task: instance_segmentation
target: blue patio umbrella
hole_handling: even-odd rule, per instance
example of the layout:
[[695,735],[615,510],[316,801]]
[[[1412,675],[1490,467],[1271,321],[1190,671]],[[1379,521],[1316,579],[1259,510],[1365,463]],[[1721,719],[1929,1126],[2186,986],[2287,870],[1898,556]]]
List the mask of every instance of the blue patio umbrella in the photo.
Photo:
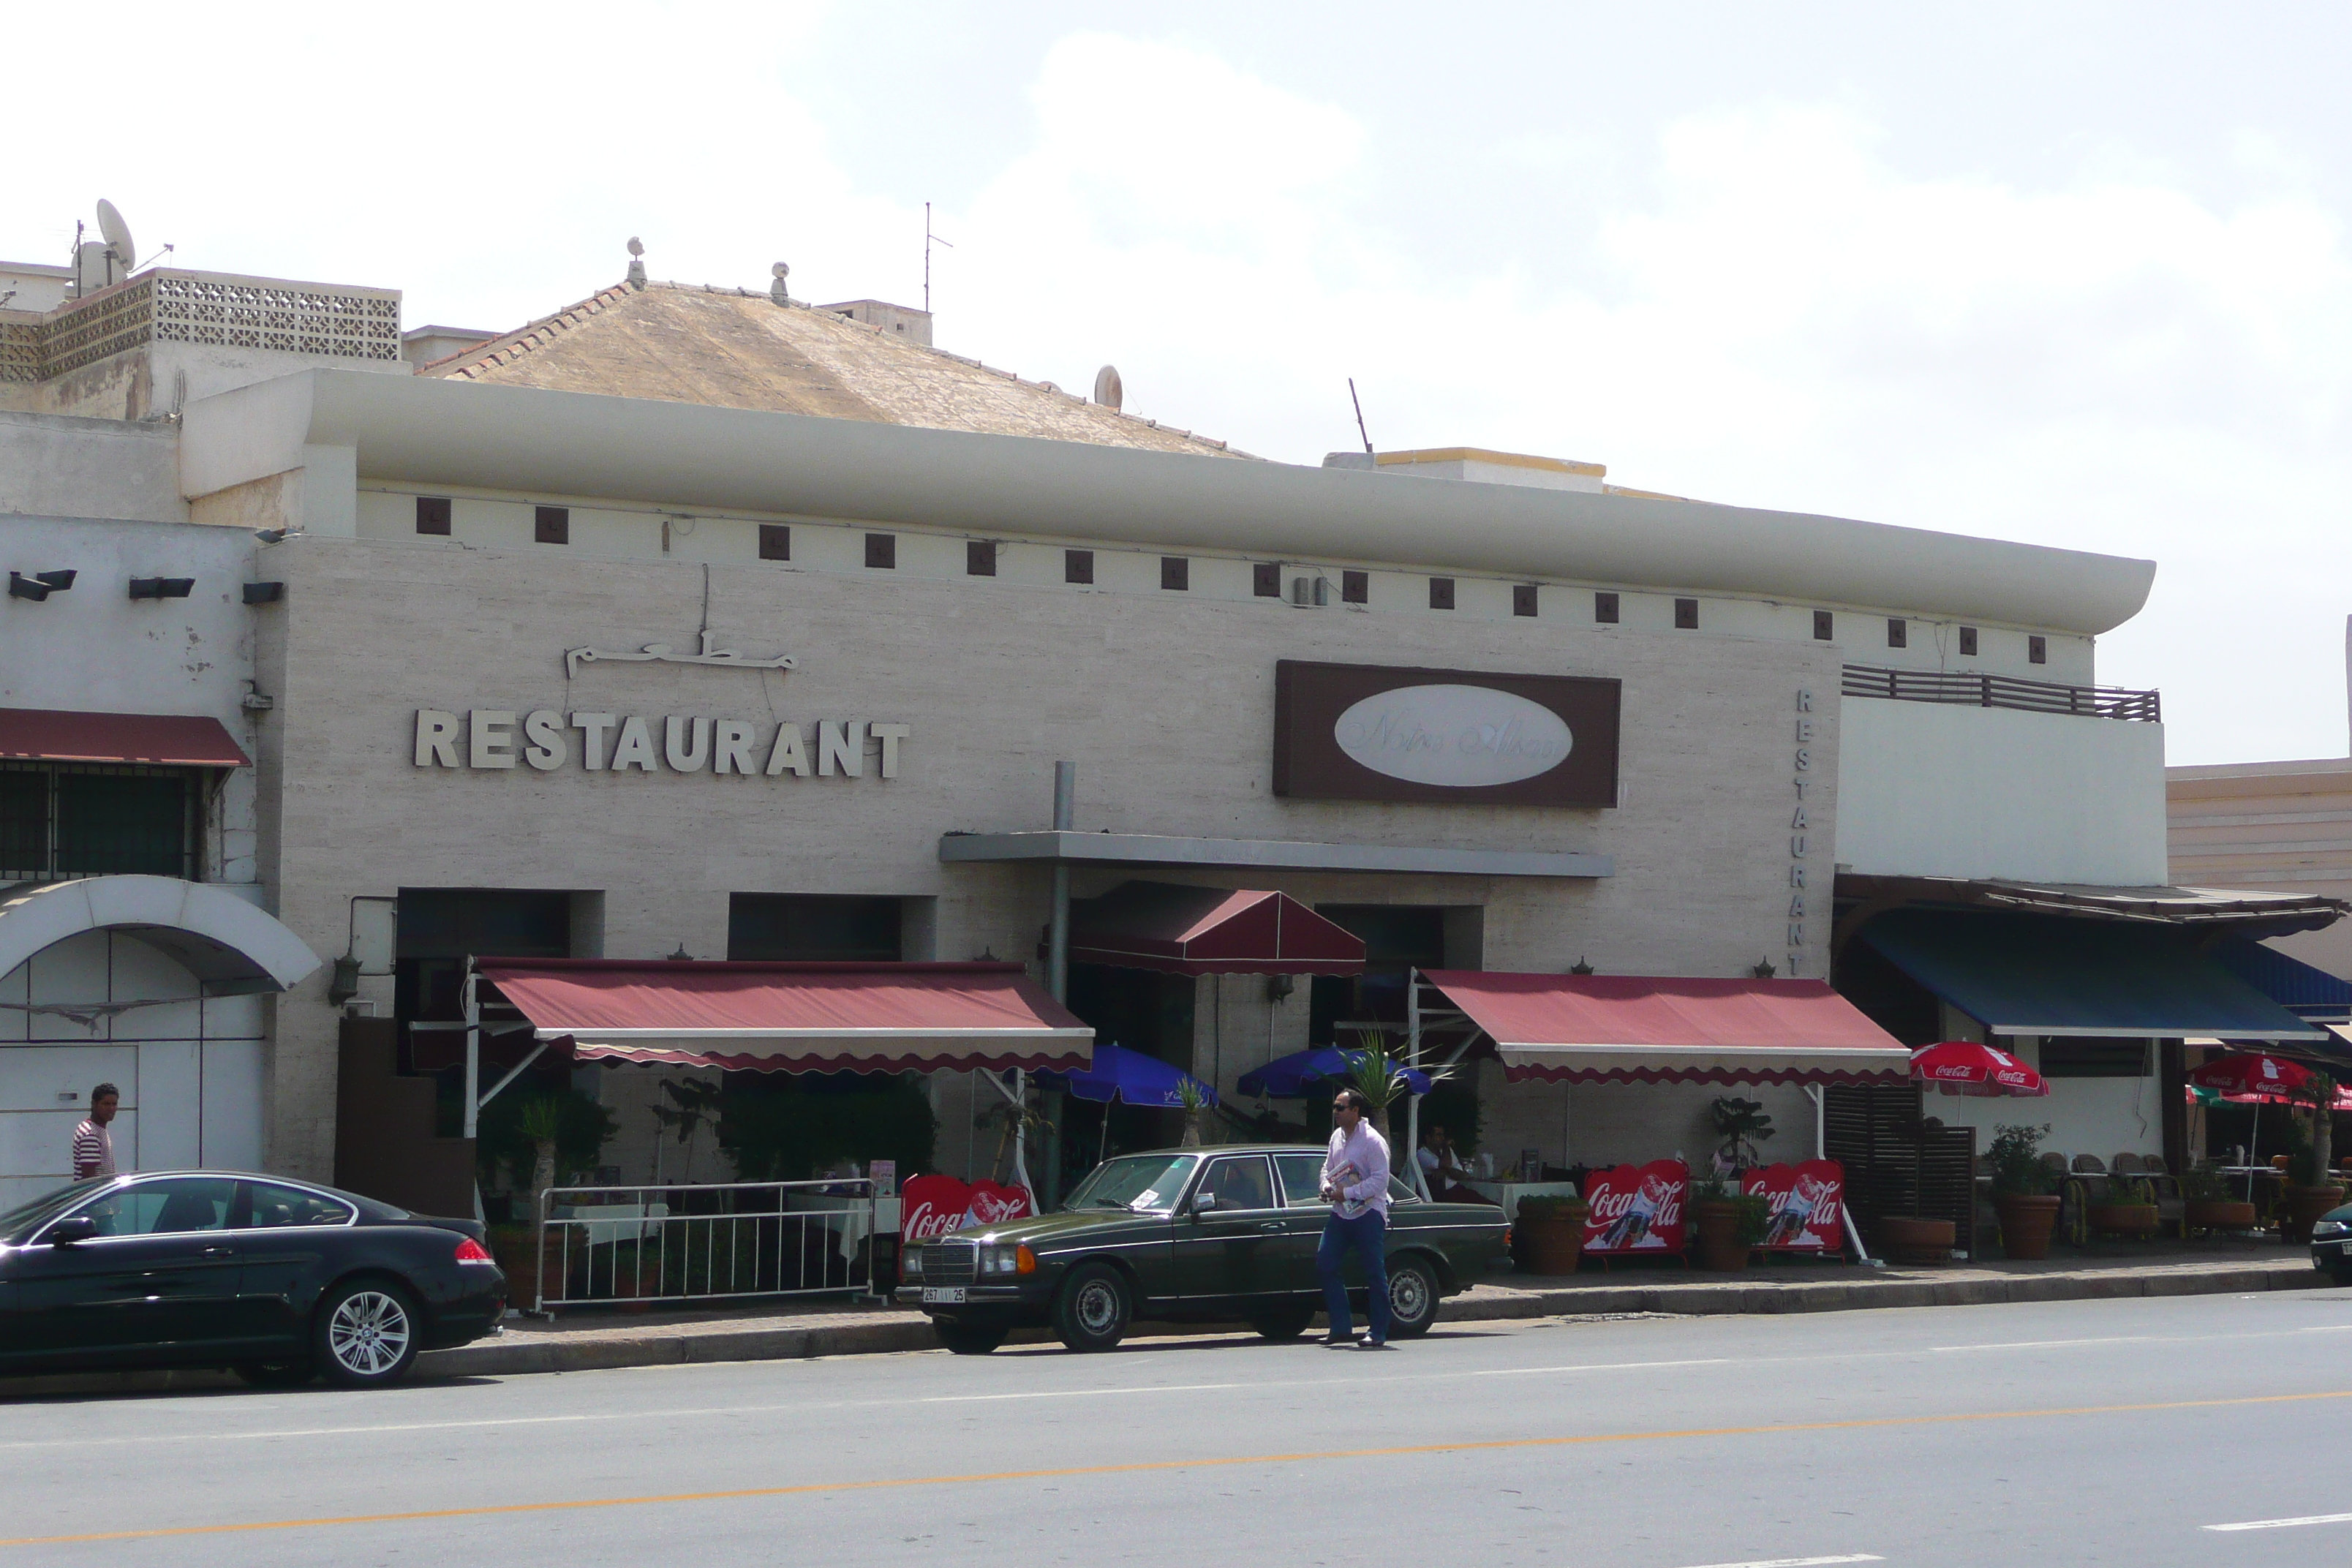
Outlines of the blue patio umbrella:
[[1218,1096],[1214,1088],[1155,1058],[1113,1045],[1096,1045],[1089,1067],[1073,1071],[1039,1072],[1039,1079],[1082,1100],[1107,1103],[1117,1100],[1129,1105],[1182,1109],[1180,1086],[1190,1080],[1208,1103],[1217,1103]]
[[[1301,1099],[1321,1090],[1311,1086],[1332,1080],[1345,1080],[1350,1076],[1352,1064],[1362,1058],[1363,1052],[1345,1052],[1334,1047],[1321,1047],[1277,1058],[1239,1079],[1238,1088],[1244,1094],[1264,1098]],[[1412,1093],[1419,1095],[1429,1093],[1431,1079],[1419,1069],[1400,1068]]]

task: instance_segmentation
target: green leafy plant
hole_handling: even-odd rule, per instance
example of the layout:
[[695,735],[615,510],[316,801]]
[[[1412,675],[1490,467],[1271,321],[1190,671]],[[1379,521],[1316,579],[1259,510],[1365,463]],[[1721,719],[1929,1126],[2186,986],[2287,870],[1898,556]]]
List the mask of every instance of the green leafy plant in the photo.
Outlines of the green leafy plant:
[[2105,1206],[2142,1206],[2155,1202],[2152,1186],[2138,1177],[2126,1173],[2111,1173],[2106,1179],[2105,1189],[2101,1201]]
[[[1370,1121],[1384,1138],[1390,1136],[1388,1111],[1391,1105],[1404,1100],[1412,1093],[1403,1063],[1391,1053],[1388,1037],[1379,1030],[1366,1033],[1361,1049],[1347,1053],[1349,1069],[1341,1085],[1355,1089],[1370,1107]],[[1420,1068],[1434,1083],[1453,1077],[1453,1069],[1449,1068]]]
[[1518,1199],[1517,1216],[1521,1222],[1539,1222],[1558,1218],[1581,1223],[1589,1214],[1589,1205],[1580,1196],[1533,1194]]
[[2307,1132],[2299,1115],[2289,1116],[2290,1183],[2297,1186],[2315,1187],[2329,1183],[2333,1175],[2332,1108],[2338,1087],[2332,1076],[2315,1071],[2295,1093],[2296,1100],[2309,1110],[2310,1125]]
[[1727,1198],[1737,1213],[1737,1239],[1742,1247],[1753,1247],[1762,1241],[1769,1228],[1769,1206],[1768,1198],[1762,1194],[1740,1194]]
[[1183,1127],[1179,1146],[1196,1147],[1202,1143],[1202,1124],[1203,1113],[1209,1102],[1203,1087],[1189,1076],[1179,1079],[1176,1093],[1184,1113]]
[[1709,1112],[1714,1130],[1723,1141],[1719,1147],[1720,1155],[1738,1169],[1761,1163],[1758,1144],[1775,1136],[1771,1116],[1764,1111],[1761,1102],[1735,1097],[1717,1097],[1712,1101]]
[[2232,1194],[2226,1177],[2210,1163],[2200,1162],[2189,1167],[2180,1177],[2181,1191],[2186,1200],[2195,1202],[2218,1202],[2230,1201]]
[[478,1166],[487,1184],[494,1184],[502,1173],[511,1186],[536,1194],[540,1139],[524,1125],[529,1117],[534,1128],[543,1131],[551,1114],[554,1123],[551,1186],[567,1173],[598,1166],[604,1148],[619,1130],[612,1111],[589,1096],[565,1087],[501,1095],[481,1109],[478,1116],[476,1146]]
[[1711,1168],[1702,1173],[1694,1173],[1690,1181],[1688,1197],[1691,1204],[1727,1202],[1738,1195],[1737,1187],[1728,1183],[1722,1173]]
[[715,1125],[718,1120],[721,1090],[718,1080],[691,1079],[677,1081],[663,1080],[660,1086],[668,1105],[657,1101],[649,1108],[659,1127],[675,1132],[678,1142],[687,1147],[686,1168],[677,1179],[689,1183],[692,1179],[693,1144],[696,1134],[705,1126]]
[[2055,1190],[2058,1179],[2041,1163],[2039,1142],[2051,1131],[2049,1124],[2037,1127],[2023,1125],[1999,1125],[1985,1155],[1995,1193],[2014,1195],[2044,1195]]

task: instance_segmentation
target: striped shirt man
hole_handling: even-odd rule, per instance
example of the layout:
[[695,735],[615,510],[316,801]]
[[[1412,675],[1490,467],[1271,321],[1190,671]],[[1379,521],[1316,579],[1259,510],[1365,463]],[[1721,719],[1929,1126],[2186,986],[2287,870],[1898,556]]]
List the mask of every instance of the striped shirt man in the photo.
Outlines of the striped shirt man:
[[91,1095],[90,1116],[79,1124],[71,1141],[72,1178],[77,1181],[115,1175],[117,1171],[110,1125],[119,1106],[119,1093],[111,1084],[100,1085]]

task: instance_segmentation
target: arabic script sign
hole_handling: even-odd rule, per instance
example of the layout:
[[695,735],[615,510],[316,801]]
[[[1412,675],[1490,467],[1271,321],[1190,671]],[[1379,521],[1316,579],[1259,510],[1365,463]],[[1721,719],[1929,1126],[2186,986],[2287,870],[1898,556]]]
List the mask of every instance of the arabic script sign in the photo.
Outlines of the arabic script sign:
[[567,676],[576,676],[582,663],[657,662],[752,669],[793,669],[797,663],[789,654],[762,658],[750,658],[733,651],[713,648],[713,634],[706,628],[699,633],[698,652],[677,653],[668,643],[647,643],[637,652],[605,652],[585,647],[567,649],[564,656]]
[[1035,1210],[1028,1189],[983,1180],[969,1184],[940,1174],[924,1174],[907,1180],[902,1190],[902,1237],[909,1244],[947,1235],[966,1227],[980,1228],[1031,1215]]

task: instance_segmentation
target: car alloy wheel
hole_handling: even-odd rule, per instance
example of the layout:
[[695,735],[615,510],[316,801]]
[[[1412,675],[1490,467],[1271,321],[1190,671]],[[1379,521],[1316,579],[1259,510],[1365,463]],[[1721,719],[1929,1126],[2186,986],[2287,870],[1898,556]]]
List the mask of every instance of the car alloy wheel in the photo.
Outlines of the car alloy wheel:
[[321,1305],[320,1323],[320,1363],[331,1380],[350,1386],[389,1383],[404,1373],[418,1351],[415,1315],[404,1291],[387,1283],[362,1281],[338,1288]]
[[1055,1305],[1055,1328],[1066,1346],[1074,1351],[1097,1351],[1114,1348],[1124,1336],[1132,1309],[1126,1278],[1108,1264],[1097,1263],[1081,1266],[1064,1284]]
[[1439,1288],[1428,1264],[1415,1258],[1391,1261],[1388,1278],[1391,1338],[1413,1337],[1426,1332],[1435,1319]]

